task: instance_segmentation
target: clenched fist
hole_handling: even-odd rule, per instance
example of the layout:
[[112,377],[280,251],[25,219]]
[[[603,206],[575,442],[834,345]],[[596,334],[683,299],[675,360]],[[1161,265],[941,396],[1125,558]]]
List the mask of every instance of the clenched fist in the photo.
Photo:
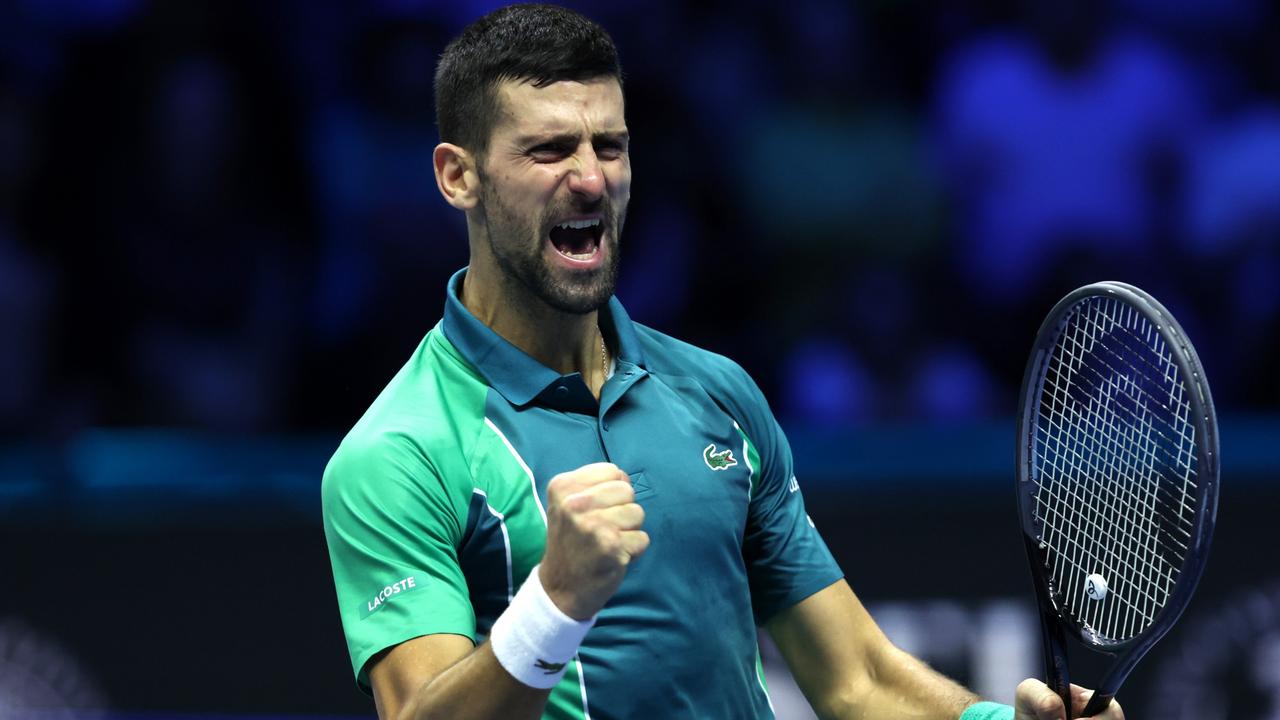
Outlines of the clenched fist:
[[596,614],[614,594],[624,578],[629,562],[643,554],[649,544],[649,536],[641,529],[645,512],[634,500],[634,492],[627,474],[612,463],[595,463],[553,477],[547,488],[547,542],[538,575],[547,594],[559,609],[574,619],[585,620]]

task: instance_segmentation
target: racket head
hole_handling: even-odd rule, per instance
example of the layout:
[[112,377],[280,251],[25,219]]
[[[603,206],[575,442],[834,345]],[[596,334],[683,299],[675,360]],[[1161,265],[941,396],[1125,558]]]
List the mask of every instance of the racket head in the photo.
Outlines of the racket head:
[[[1069,635],[1090,648],[1114,654],[1126,650],[1133,663],[1170,629],[1188,603],[1204,569],[1216,517],[1219,482],[1218,434],[1214,406],[1198,355],[1173,316],[1151,296],[1133,285],[1103,281],[1072,291],[1049,312],[1037,335],[1024,376],[1018,420],[1017,491],[1021,524],[1042,613],[1053,612]],[[1089,600],[1087,586],[1090,575],[1102,575],[1110,587],[1101,600]]]

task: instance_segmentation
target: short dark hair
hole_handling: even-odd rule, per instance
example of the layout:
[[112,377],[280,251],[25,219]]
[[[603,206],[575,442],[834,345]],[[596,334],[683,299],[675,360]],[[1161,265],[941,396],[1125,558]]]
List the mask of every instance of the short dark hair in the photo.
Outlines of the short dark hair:
[[500,112],[497,90],[499,83],[508,80],[528,81],[538,88],[563,80],[580,81],[609,76],[621,83],[622,77],[616,47],[607,32],[596,23],[569,9],[545,4],[516,4],[491,12],[469,25],[444,50],[437,66],[434,83],[437,120],[441,141],[456,144],[478,154],[484,154]]

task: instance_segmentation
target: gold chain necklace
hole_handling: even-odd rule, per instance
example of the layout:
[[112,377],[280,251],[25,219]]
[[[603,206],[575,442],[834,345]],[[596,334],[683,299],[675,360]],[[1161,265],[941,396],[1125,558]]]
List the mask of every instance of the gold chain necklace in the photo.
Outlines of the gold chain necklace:
[[598,327],[597,331],[600,338],[600,342],[602,363],[602,377],[601,386],[608,380],[608,363],[606,345],[602,333]]

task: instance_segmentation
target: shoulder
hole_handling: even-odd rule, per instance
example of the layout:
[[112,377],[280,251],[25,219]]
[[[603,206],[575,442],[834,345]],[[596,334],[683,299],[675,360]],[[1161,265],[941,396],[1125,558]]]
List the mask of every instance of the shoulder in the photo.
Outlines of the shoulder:
[[364,494],[393,486],[439,484],[447,478],[457,478],[483,421],[483,409],[488,385],[455,351],[437,327],[432,330],[344,438],[326,467],[321,491],[327,505],[335,495]]
[[649,372],[660,378],[686,378],[700,385],[711,398],[739,422],[754,424],[766,417],[771,418],[767,402],[755,381],[741,365],[726,356],[704,349],[637,323],[634,327],[644,352],[646,365]]

